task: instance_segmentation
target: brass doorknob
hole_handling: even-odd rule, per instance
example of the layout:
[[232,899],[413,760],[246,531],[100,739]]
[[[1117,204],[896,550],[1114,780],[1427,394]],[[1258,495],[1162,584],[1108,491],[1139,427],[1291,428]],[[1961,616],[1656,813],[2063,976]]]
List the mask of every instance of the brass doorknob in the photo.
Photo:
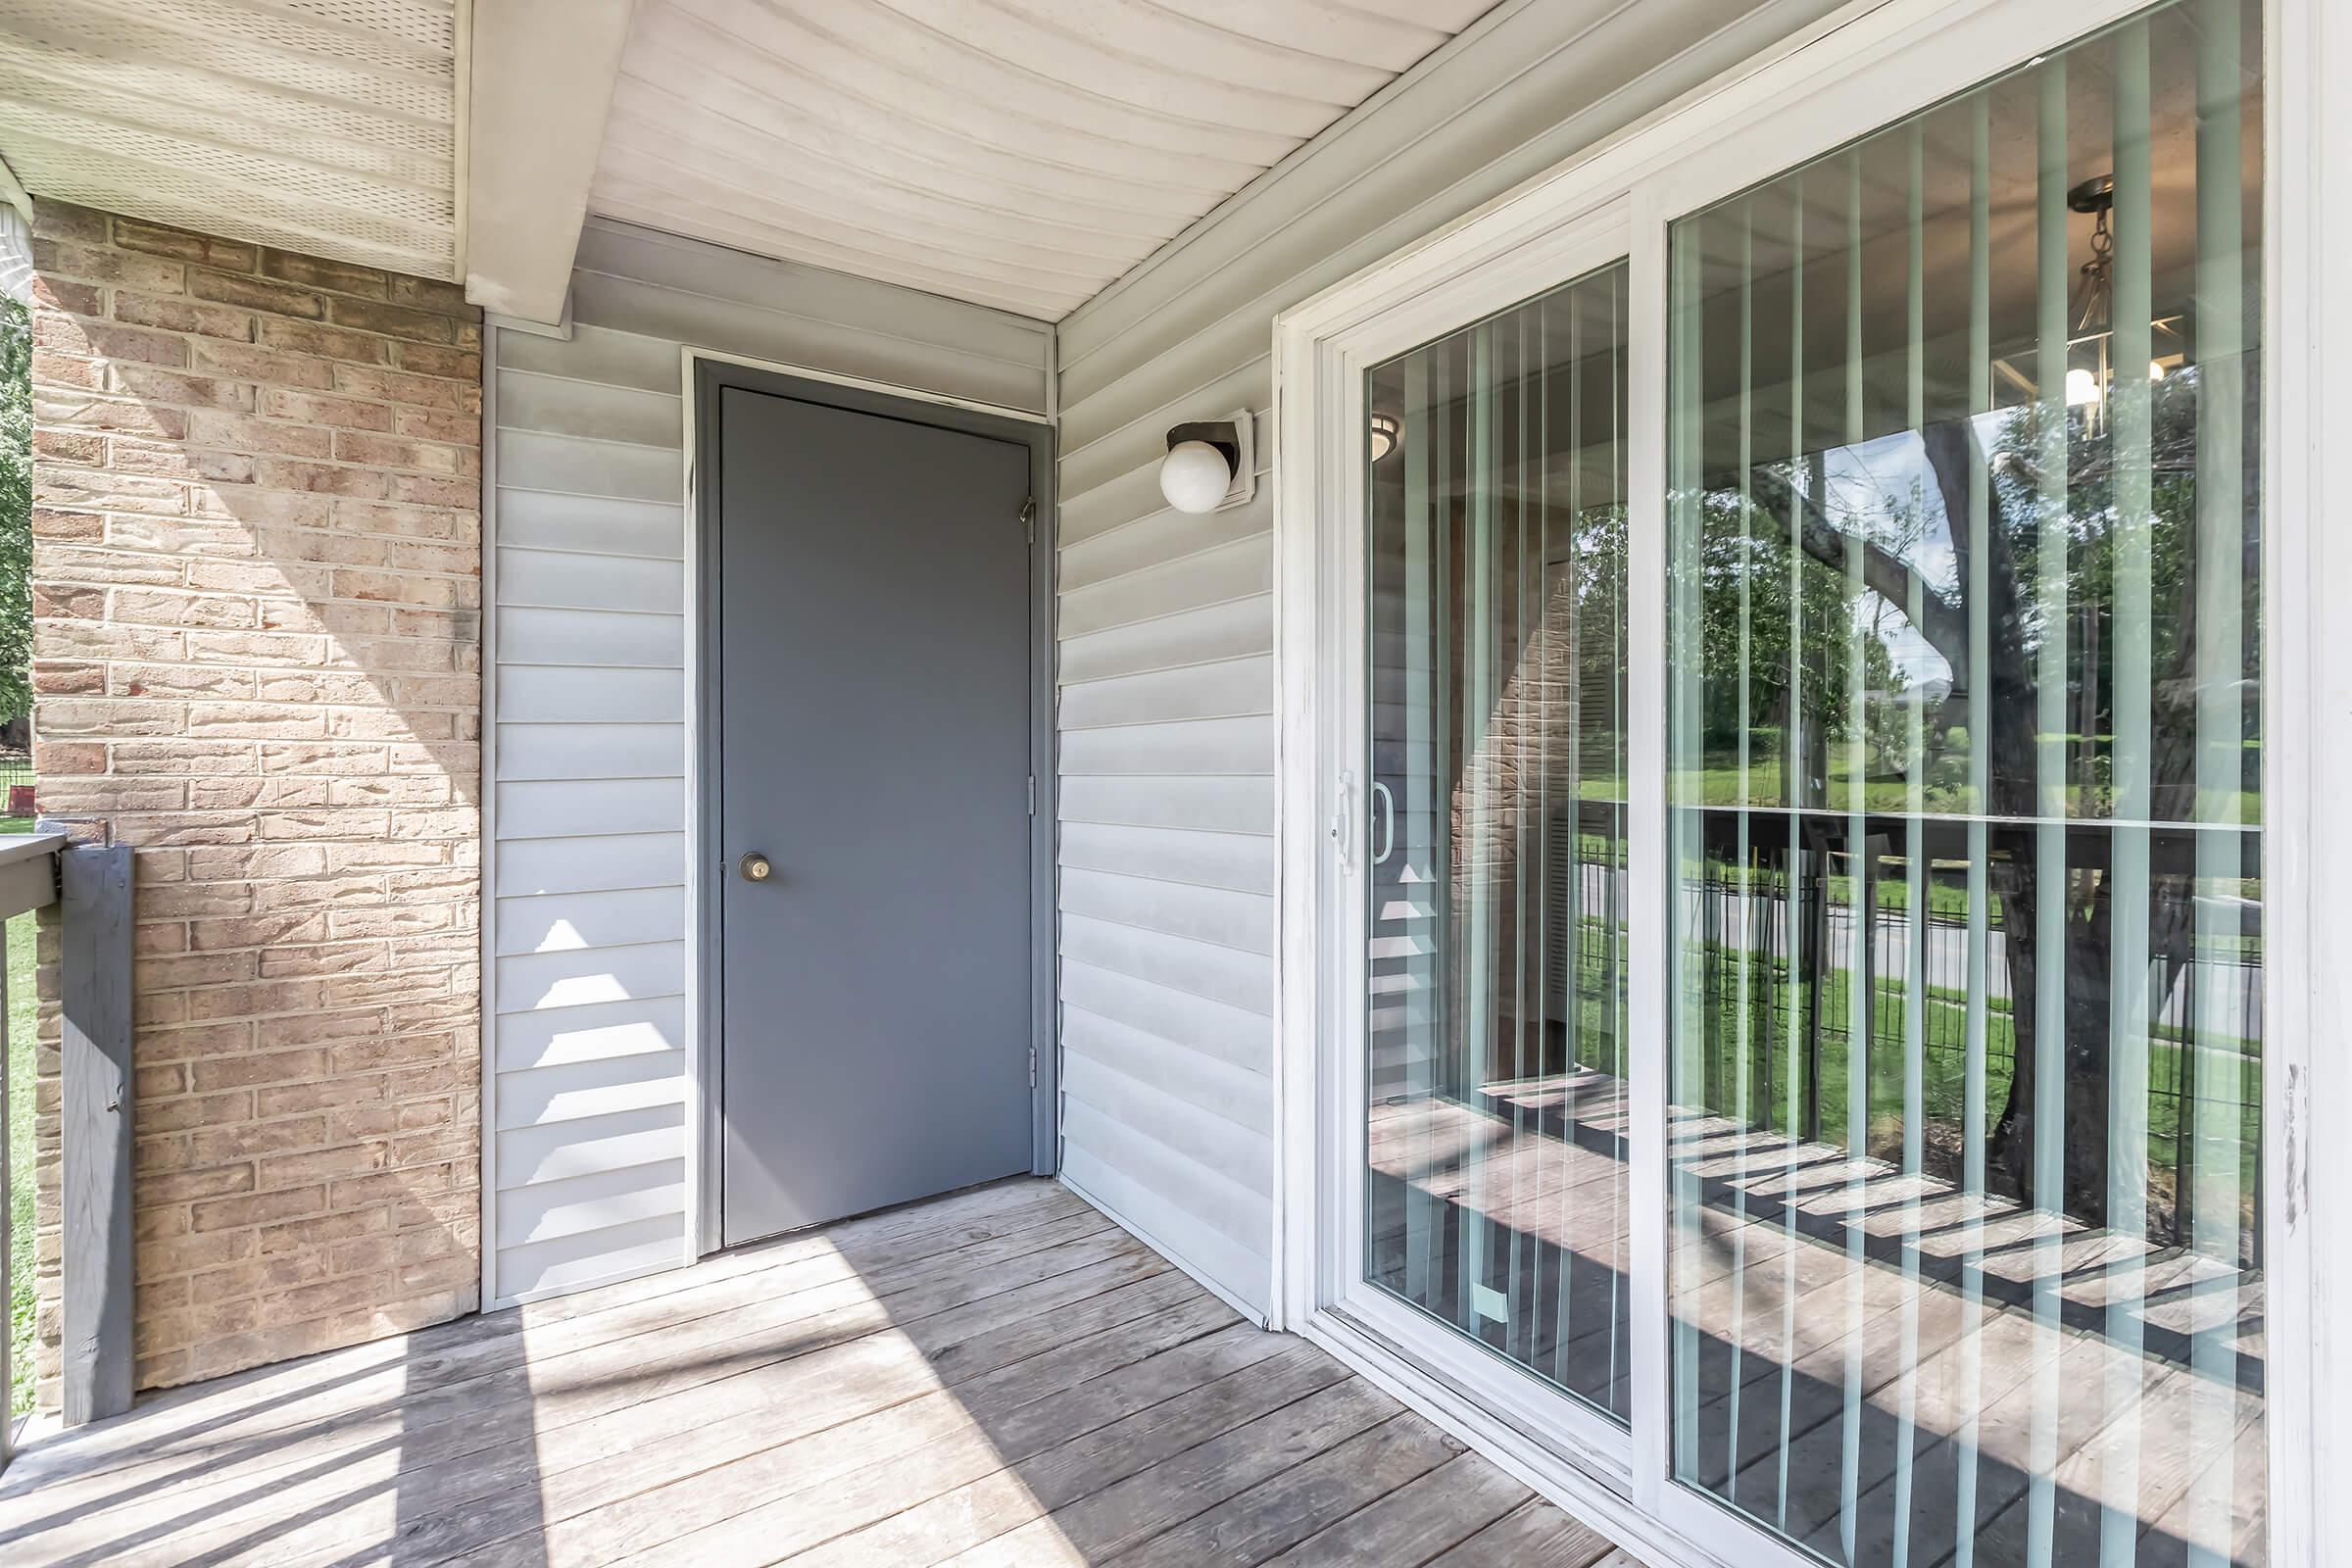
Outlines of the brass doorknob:
[[765,856],[757,852],[751,852],[744,856],[740,863],[741,874],[747,881],[758,882],[767,880],[772,874],[772,864]]

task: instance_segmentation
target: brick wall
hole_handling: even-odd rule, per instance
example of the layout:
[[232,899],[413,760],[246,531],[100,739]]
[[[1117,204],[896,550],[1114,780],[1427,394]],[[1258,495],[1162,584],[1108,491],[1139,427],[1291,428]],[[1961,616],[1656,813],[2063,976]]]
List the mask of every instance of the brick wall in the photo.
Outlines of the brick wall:
[[[478,1286],[478,834],[480,372],[478,317],[453,286],[233,243],[51,203],[35,224],[34,756],[42,813],[136,846],[137,1342],[141,1386],[172,1384],[394,1332],[472,1310]],[[38,1175],[43,1401],[56,1397],[58,1179],[54,932],[45,932]]]

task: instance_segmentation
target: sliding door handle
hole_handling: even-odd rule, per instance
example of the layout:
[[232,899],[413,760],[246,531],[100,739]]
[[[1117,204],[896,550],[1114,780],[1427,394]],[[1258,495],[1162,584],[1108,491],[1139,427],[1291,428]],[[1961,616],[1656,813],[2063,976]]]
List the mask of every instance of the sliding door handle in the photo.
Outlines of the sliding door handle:
[[1354,833],[1352,819],[1353,774],[1345,770],[1340,774],[1334,813],[1328,830],[1337,851],[1342,875],[1352,874]]

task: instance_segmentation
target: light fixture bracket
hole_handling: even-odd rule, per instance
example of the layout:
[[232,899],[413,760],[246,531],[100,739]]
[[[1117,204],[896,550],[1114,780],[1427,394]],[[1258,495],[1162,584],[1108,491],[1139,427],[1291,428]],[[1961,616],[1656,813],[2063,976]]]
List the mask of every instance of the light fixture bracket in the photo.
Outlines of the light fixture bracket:
[[1226,494],[1214,510],[1221,511],[1249,503],[1254,495],[1253,418],[1247,409],[1236,411],[1219,419],[1179,423],[1168,430],[1165,443],[1169,450],[1187,441],[1200,441],[1217,448],[1227,459],[1232,475]]

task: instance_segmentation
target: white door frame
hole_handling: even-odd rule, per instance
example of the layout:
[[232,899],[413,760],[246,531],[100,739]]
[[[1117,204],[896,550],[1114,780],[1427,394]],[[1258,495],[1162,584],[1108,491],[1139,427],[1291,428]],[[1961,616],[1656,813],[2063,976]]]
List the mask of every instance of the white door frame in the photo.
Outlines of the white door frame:
[[[1660,868],[1664,839],[1665,268],[1669,222],[2140,10],[2147,0],[1858,0],[1814,27],[1276,319],[1276,646],[1280,680],[1276,1323],[1311,1338],[1537,1488],[1664,1562],[1788,1566],[1811,1560],[1667,1479],[1663,1157],[1666,902],[1663,875],[1629,877],[1632,1075],[1634,1438],[1563,1398],[1549,1401],[1475,1353],[1451,1356],[1401,1308],[1384,1312],[1360,1288],[1359,885],[1367,815],[1360,778],[1362,368],[1584,272],[1609,254],[1630,255],[1630,831],[1635,854]],[[2352,1298],[2352,1250],[2317,1243],[2352,1230],[2352,1063],[2315,1048],[2315,1030],[2352,1014],[2352,964],[2317,956],[2352,951],[2352,901],[2317,889],[2352,885],[2352,835],[2317,812],[2352,766],[2352,631],[2330,608],[2352,600],[2352,527],[2323,528],[2313,516],[2328,433],[2352,422],[2352,305],[2328,305],[2328,262],[2352,252],[2352,104],[2327,101],[2321,84],[2352,78],[2352,16],[2339,0],[2267,0],[2265,310],[2266,822],[2266,1200],[2269,1336],[2270,1561],[2318,1562],[2317,1542],[2352,1536],[2352,1496],[2319,1483],[2352,1461],[2352,1353],[2321,1336],[2322,1303]]]

